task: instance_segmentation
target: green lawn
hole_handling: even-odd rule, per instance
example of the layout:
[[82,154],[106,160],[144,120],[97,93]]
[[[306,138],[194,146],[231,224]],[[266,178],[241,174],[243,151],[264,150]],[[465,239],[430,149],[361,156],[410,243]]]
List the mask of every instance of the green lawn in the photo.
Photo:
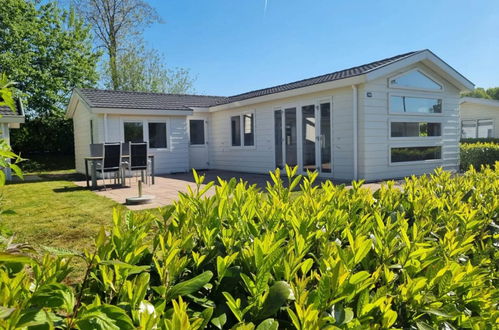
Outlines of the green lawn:
[[79,187],[67,180],[49,180],[40,182],[29,182],[10,184],[0,188],[3,196],[5,208],[15,211],[14,215],[4,215],[1,221],[16,237],[16,241],[26,242],[36,246],[45,245],[80,250],[91,247],[94,236],[102,225],[111,226],[113,208],[116,207],[124,209],[124,207],[111,200],[96,194],[86,189]]

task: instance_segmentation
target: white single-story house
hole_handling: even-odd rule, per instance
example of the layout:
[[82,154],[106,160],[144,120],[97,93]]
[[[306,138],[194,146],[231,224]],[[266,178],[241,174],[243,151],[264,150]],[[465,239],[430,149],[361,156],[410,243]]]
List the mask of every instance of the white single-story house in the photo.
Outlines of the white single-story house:
[[84,157],[89,155],[89,143],[144,140],[149,142],[150,151],[155,155],[155,173],[185,172],[191,169],[215,169],[257,173],[266,173],[285,164],[296,165],[301,173],[311,170],[318,170],[321,176],[342,180],[363,179],[369,181],[427,173],[438,167],[453,171],[458,170],[460,128],[459,111],[460,93],[475,88],[471,82],[428,49],[404,54],[320,76],[228,97],[127,92],[91,89],[75,89],[67,109],[67,117],[74,120],[76,167],[79,172],[84,172]]
[[[14,112],[10,107],[4,106],[0,106],[0,137],[10,144],[10,129],[20,128],[20,125],[25,122],[24,111],[23,106],[21,101],[17,99],[16,102],[16,108]],[[11,173],[10,169],[2,169],[6,175],[6,179],[9,180],[11,179]]]
[[460,102],[461,130],[461,138],[499,138],[499,101],[495,100],[469,97],[463,97]]

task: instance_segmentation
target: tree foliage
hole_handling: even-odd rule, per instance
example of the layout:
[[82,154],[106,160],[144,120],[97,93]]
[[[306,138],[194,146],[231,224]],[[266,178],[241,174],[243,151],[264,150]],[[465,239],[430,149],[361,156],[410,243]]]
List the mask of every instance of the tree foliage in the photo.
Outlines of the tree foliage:
[[107,67],[109,74],[112,89],[120,90],[123,76],[119,76],[119,53],[125,45],[130,44],[131,39],[138,37],[146,27],[161,20],[155,9],[149,5],[146,1],[140,0],[81,0],[77,2],[81,12],[91,26],[98,41],[99,45],[105,48],[108,62]]
[[499,100],[499,87],[494,87],[486,89],[479,87],[474,90],[474,91],[462,94],[464,95],[462,96],[481,98]]
[[76,0],[81,12],[93,29],[97,42],[97,46],[102,47],[106,50],[103,66],[103,82],[105,87],[115,90],[178,93],[192,93],[194,80],[191,76],[189,70],[181,68],[171,69],[166,67],[164,57],[156,50],[147,47],[142,39],[142,30],[155,23],[163,22],[156,10],[143,0]]
[[[114,83],[110,74],[104,75],[104,84],[106,88],[115,89],[117,84],[119,90],[181,94],[186,93],[193,93],[193,80],[189,70],[181,68],[170,69],[165,66],[163,57],[157,50],[148,48],[142,42],[137,42],[130,45],[118,53],[115,81]],[[107,63],[106,71],[111,73],[110,63]]]
[[26,102],[28,116],[50,115],[55,112],[63,113],[70,93],[74,86],[83,87],[93,86],[98,78],[96,68],[99,56],[92,48],[90,31],[81,19],[77,18],[72,10],[63,10],[54,2],[46,2],[18,0],[3,0],[0,9],[0,70],[6,73],[16,84],[17,89],[21,91]]

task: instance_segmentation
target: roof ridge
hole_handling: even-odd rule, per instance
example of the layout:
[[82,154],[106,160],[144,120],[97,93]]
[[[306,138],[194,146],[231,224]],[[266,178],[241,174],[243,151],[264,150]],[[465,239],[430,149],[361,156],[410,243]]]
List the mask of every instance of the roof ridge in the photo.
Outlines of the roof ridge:
[[203,97],[222,98],[226,98],[226,96],[207,95],[203,94],[192,94],[170,93],[149,92],[141,91],[130,91],[114,90],[110,89],[88,88],[77,88],[80,90],[98,91],[105,92],[121,93],[132,94],[144,94],[155,95],[176,96],[186,96]]
[[389,61],[389,62],[371,69],[364,71],[366,72],[356,74],[351,76],[361,75],[384,66],[391,64],[394,62],[421,52],[425,51],[427,49],[423,49],[425,50],[414,51],[394,56],[364,64],[351,67],[320,75],[302,79],[294,81],[287,83],[283,83],[278,85],[274,85],[269,87],[257,89],[250,91],[242,93],[229,96],[228,98],[238,97],[243,95],[257,92],[269,89],[276,88],[297,83],[304,82],[310,80],[316,79],[330,75],[338,74],[338,73],[356,69],[366,66],[372,65],[379,62]]

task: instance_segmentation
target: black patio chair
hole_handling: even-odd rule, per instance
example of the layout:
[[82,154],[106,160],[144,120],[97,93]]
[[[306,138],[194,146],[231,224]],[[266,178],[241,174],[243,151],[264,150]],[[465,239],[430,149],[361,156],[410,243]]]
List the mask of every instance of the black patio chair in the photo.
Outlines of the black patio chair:
[[141,179],[147,183],[148,183],[147,177],[149,161],[148,160],[148,146],[146,142],[135,143],[131,142],[129,144],[129,157],[128,162],[125,163],[125,168],[129,170],[133,176],[133,172],[140,171],[141,173]]
[[117,177],[121,177],[121,168],[122,164],[121,157],[122,159],[121,147],[121,143],[103,143],[103,149],[102,154],[103,158],[101,162],[96,162],[96,170],[101,172],[104,187],[106,187],[105,182],[105,173],[115,173],[115,183]]

